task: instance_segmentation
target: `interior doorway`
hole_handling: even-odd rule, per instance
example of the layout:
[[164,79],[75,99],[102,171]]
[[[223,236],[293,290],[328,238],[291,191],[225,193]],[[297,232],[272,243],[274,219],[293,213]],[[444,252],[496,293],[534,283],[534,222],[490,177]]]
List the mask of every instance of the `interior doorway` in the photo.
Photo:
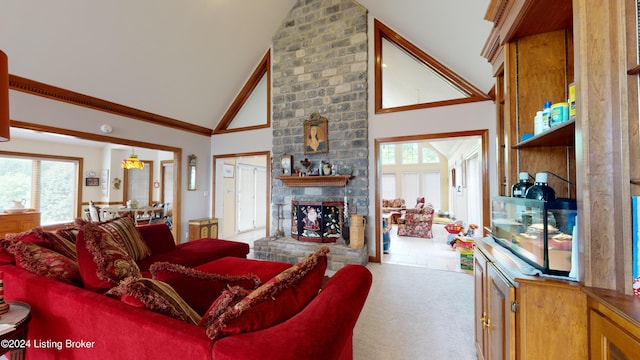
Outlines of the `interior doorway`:
[[[384,263],[389,256],[382,253],[383,245],[383,217],[382,200],[391,196],[405,199],[406,207],[410,208],[416,206],[416,198],[424,196],[427,203],[432,203],[436,211],[450,212],[466,224],[477,224],[481,230],[488,222],[489,215],[488,202],[489,195],[488,162],[488,130],[449,133],[417,135],[408,137],[376,139],[376,146],[376,225],[376,252],[375,261]],[[428,242],[435,242],[435,239],[427,239],[397,236],[397,225],[388,227],[397,241],[402,242],[402,251],[407,253],[406,265],[424,266],[423,259],[419,259],[417,264],[412,264],[411,256],[418,256],[426,250],[411,247],[423,246]],[[391,144],[397,144],[396,151],[409,150],[416,144],[429,144],[417,147],[419,153],[417,165],[403,167],[403,162],[412,160],[401,153],[394,156],[400,164],[394,168],[383,165],[389,162],[389,149],[384,149]],[[433,148],[440,157],[446,158],[446,166],[425,166],[421,156],[427,156],[427,151],[422,148]],[[438,242],[446,241],[446,232],[442,225],[432,226],[432,232],[439,237]],[[401,263],[406,260],[397,261],[397,255],[395,260],[388,262]],[[394,247],[393,241],[390,245],[390,255]],[[384,221],[392,221],[387,214]]]
[[258,239],[269,235],[269,228],[270,180],[268,175],[271,171],[270,152],[217,155],[213,156],[213,216],[218,219],[219,229],[219,237],[224,238],[235,238],[238,234],[249,233],[255,233]]

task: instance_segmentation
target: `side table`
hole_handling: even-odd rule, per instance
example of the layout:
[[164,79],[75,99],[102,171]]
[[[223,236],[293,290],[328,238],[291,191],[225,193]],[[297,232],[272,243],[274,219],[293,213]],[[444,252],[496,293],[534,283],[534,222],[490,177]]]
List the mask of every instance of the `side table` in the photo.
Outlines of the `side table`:
[[0,317],[0,324],[10,324],[15,326],[15,329],[9,331],[1,335],[0,336],[0,356],[10,351],[9,355],[9,359],[19,359],[21,360],[25,358],[25,351],[29,344],[27,341],[28,325],[31,318],[31,311],[30,307],[27,303],[15,301],[7,301],[10,306],[9,311]]

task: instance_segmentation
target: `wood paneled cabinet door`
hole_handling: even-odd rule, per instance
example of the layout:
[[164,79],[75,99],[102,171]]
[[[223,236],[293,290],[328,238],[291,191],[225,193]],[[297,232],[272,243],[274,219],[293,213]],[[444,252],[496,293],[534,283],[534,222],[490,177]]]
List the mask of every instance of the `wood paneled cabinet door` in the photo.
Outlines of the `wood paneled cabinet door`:
[[476,252],[474,259],[475,297],[475,311],[476,315],[475,324],[476,347],[479,360],[502,360],[515,359],[515,313],[512,309],[515,303],[515,287],[497,268],[480,253]]
[[590,314],[590,327],[591,359],[602,359],[625,360],[637,359],[640,355],[640,339],[632,335],[610,319],[591,309]]

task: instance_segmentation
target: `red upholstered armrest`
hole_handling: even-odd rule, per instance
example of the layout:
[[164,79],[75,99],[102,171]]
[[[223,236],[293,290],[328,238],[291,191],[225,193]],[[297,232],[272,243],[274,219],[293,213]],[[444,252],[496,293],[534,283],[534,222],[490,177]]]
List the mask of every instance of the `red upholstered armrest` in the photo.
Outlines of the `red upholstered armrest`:
[[174,250],[176,247],[175,241],[170,229],[165,223],[158,223],[157,224],[153,224],[138,226],[137,228],[141,234],[143,239],[150,249],[152,254],[156,255],[159,254]]
[[359,265],[347,265],[338,271],[327,283],[316,297],[299,313],[281,324],[262,330],[223,338],[214,343],[213,350],[215,360],[239,360],[258,359],[262,360],[335,359],[352,359],[353,354],[352,345],[353,330],[368,295],[372,280],[372,275],[366,267]]

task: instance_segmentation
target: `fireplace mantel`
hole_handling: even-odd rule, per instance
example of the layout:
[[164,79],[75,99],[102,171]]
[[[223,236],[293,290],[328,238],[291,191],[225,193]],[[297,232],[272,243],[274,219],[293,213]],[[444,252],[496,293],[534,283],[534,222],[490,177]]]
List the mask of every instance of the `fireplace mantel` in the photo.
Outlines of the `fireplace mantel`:
[[351,175],[338,175],[334,176],[282,176],[277,179],[281,180],[287,187],[344,187],[352,177]]

